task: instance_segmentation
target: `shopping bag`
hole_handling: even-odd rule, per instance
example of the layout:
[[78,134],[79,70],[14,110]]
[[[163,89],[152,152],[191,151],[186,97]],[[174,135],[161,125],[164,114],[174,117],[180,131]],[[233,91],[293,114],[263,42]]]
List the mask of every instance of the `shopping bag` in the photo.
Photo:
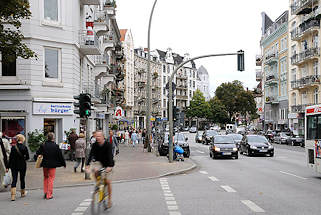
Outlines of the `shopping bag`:
[[37,158],[35,166],[37,168],[41,168],[41,165],[43,158],[42,154],[41,156],[40,154]]
[[12,180],[10,172],[6,172],[8,173],[5,173],[3,182],[3,186],[6,187],[7,187],[11,184]]

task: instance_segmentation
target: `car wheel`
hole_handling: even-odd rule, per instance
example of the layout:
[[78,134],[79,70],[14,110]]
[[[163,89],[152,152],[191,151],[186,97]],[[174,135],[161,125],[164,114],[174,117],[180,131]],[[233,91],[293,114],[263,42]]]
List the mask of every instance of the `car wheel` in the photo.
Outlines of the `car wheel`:
[[233,158],[238,159],[238,155]]
[[274,157],[274,153],[270,153],[270,157]]
[[250,158],[251,154],[249,148],[248,150],[247,148],[247,156],[249,156]]
[[216,160],[216,157],[214,153],[212,156],[213,161],[215,158]]
[[184,153],[184,157],[189,158],[190,156],[190,150],[188,149],[186,153],[185,155]]

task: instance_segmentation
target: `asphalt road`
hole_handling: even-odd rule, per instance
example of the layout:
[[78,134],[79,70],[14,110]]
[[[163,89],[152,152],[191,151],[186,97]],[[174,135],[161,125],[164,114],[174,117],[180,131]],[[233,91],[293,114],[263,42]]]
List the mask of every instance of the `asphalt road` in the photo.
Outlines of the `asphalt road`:
[[[194,134],[186,134],[189,139],[191,150],[191,158],[198,164],[199,168],[187,174],[159,179],[113,184],[113,194],[114,207],[104,214],[143,215],[147,214],[160,215],[166,214],[175,215],[188,215],[209,214],[228,215],[232,214],[241,215],[246,214],[297,215],[321,215],[321,178],[306,167],[304,149],[297,147],[276,145],[275,157],[249,157],[240,155],[238,160],[230,159],[220,159],[214,160],[209,157],[208,146],[194,143]],[[90,214],[88,206],[91,195],[92,187],[73,187],[54,190],[54,200],[42,200],[42,191],[38,190],[30,192],[28,198],[22,199],[18,198],[16,202],[9,202],[9,193],[0,193],[0,215],[5,214],[60,214],[73,215]]]

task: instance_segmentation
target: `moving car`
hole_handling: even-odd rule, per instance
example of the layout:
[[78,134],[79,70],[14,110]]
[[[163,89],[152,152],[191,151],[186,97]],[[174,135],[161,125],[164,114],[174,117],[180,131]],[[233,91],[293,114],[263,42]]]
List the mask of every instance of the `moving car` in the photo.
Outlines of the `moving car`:
[[230,135],[233,139],[238,148],[239,148],[241,142],[243,137],[243,135],[234,133],[229,133],[231,134],[228,134],[229,137]]
[[231,136],[223,135],[216,135],[218,136],[214,136],[209,148],[210,153],[210,157],[214,159],[218,157],[228,156],[233,157],[236,159],[238,159],[238,149],[232,137]]
[[195,127],[191,127],[189,130],[190,133],[196,133],[197,132],[197,128]]
[[[177,144],[184,149],[184,157],[187,157],[187,159],[190,155],[190,150],[188,142],[187,143],[188,138],[186,138],[184,134],[180,133],[176,133],[174,137],[174,144]],[[164,141],[158,148],[160,156],[165,156],[168,154],[169,148],[169,133],[165,133],[164,136]]]
[[203,133],[202,138],[202,143],[207,145],[208,144],[211,142],[213,137],[219,134],[218,133],[218,132],[214,130],[207,130]]
[[245,153],[249,156],[262,154],[265,155],[270,155],[272,158],[274,155],[274,148],[272,144],[270,143],[266,137],[258,135],[245,135],[242,140],[240,146],[240,154],[244,154]]
[[282,132],[280,133],[279,133],[275,136],[274,137],[274,142],[280,144],[290,144],[292,141],[291,137],[286,134],[287,133]]
[[304,137],[302,136],[297,135],[291,138],[291,145],[293,146],[298,145],[302,147],[306,146],[305,145],[304,141]]
[[202,136],[203,132],[202,131],[198,131],[195,136],[195,142],[198,143],[202,143],[202,139],[203,141]]

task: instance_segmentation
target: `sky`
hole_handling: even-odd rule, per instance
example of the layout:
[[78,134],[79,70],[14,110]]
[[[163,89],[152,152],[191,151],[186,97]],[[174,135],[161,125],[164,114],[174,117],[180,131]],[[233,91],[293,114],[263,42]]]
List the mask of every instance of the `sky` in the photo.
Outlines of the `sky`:
[[[237,57],[235,56],[208,58],[195,61],[198,69],[202,64],[209,72],[210,86],[210,94],[213,95],[217,86],[222,83],[237,80],[241,81],[244,85],[250,89],[254,88],[258,84],[255,79],[255,56],[260,53],[260,44],[262,20],[261,16],[261,12],[266,12],[269,17],[274,20],[289,8],[289,0],[231,0],[227,1],[209,0],[158,0],[155,9],[152,22],[151,35],[151,50],[156,49],[160,49],[166,51],[167,48],[172,48],[173,52],[178,53],[183,56],[185,53],[189,53],[191,57],[207,54],[226,53],[234,53],[241,49],[245,51],[245,72],[237,72]],[[117,0],[117,21],[120,29],[131,29],[133,35],[135,48],[147,46],[147,33],[149,17],[154,0]]]

